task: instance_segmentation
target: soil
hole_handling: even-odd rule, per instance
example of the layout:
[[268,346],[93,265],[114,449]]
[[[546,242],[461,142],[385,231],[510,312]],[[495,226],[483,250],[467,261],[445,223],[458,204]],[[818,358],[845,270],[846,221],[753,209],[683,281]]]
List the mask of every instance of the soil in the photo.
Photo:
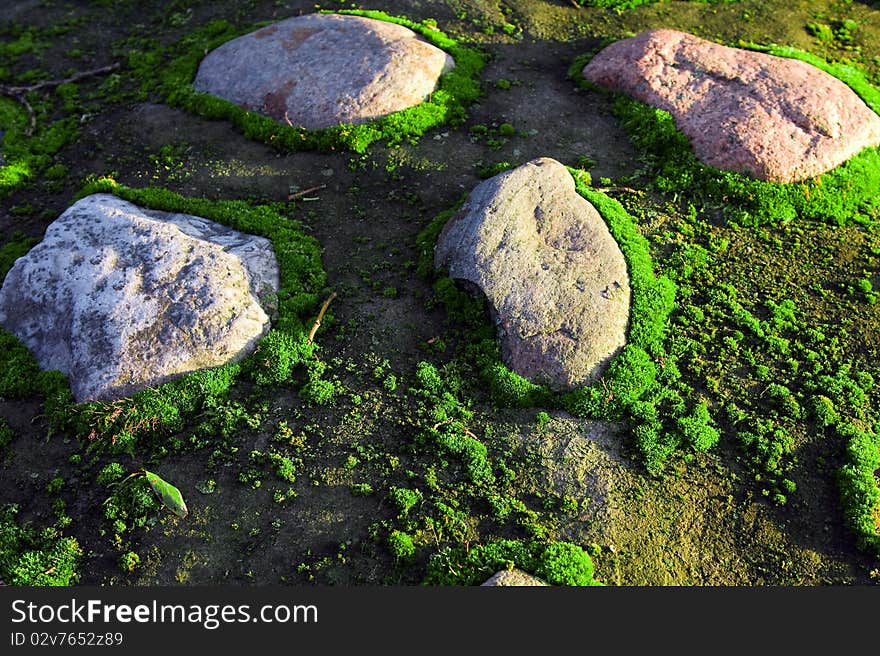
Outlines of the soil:
[[[583,8],[567,1],[420,0],[382,2],[382,10],[420,20],[432,17],[450,35],[481,46],[491,57],[480,77],[484,94],[463,125],[441,127],[395,149],[376,144],[365,157],[336,152],[283,154],[241,135],[234,127],[164,105],[159,97],[107,103],[82,114],[81,136],[54,156],[70,173],[61,183],[39,180],[0,200],[0,243],[19,231],[38,238],[89,177],[109,175],[128,187],[161,186],[186,196],[284,203],[292,192],[323,186],[290,209],[321,245],[328,289],[338,292],[329,321],[319,334],[323,355],[360,406],[346,400],[328,408],[306,406],[292,389],[277,390],[258,411],[262,422],[235,435],[236,454],[220,467],[208,466],[209,451],[171,452],[160,460],[162,476],[180,486],[191,512],[186,519],[159,512],[127,539],[142,561],[133,572],[122,572],[101,506],[109,493],[69,460],[76,453],[89,461],[88,445],[64,435],[49,436],[40,400],[0,399],[0,412],[16,435],[0,459],[0,504],[18,503],[22,520],[51,525],[53,496],[44,491],[52,477],[65,478],[60,495],[73,522],[68,530],[84,547],[80,583],[150,585],[319,583],[335,585],[418,584],[424,576],[424,558],[407,567],[395,562],[370,534],[375,522],[395,516],[385,496],[351,493],[370,469],[347,468],[349,455],[401,453],[401,470],[412,455],[403,383],[394,394],[382,394],[368,375],[374,363],[389,360],[389,370],[408,381],[435,337],[456,341],[445,311],[431,303],[432,288],[406,264],[418,260],[415,238],[436,214],[451,207],[480,181],[479,169],[500,162],[521,163],[543,155],[573,166],[589,158],[593,178],[622,179],[641,166],[605,95],[580,91],[565,75],[574,57],[598,47],[602,41],[662,25],[730,43],[739,39],[782,43],[823,53],[804,26],[818,15],[840,15],[839,2],[799,0],[725,3],[665,2],[625,12]],[[573,497],[579,510],[558,520],[555,536],[592,549],[598,578],[613,585],[775,585],[866,584],[875,582],[878,562],[858,550],[844,525],[833,471],[840,452],[803,435],[796,473],[798,492],[784,507],[771,505],[746,478],[736,446],[727,440],[710,453],[676,461],[667,476],[649,477],[627,446],[622,427],[553,413],[549,423],[535,424],[535,410],[501,410],[477,400],[472,429],[510,437],[533,456],[520,483],[523,495]],[[219,17],[245,26],[313,11],[314,1],[103,2],[83,0],[6,0],[0,26],[43,28],[67,24],[46,48],[20,57],[17,73],[37,67],[54,77],[109,64],[124,56],[129,38],[150,38],[166,44]],[[265,449],[277,421],[307,433],[299,476],[291,487],[268,474],[258,489],[239,481],[250,451]],[[846,14],[859,22],[862,60],[880,63],[880,10],[867,4],[846,3]],[[470,131],[473,126],[495,127],[510,122],[518,134],[492,143]],[[273,501],[272,491],[293,487],[296,497],[282,504]],[[123,456],[119,459],[130,471],[149,463]],[[83,95],[99,90],[102,79],[83,82]],[[246,403],[248,390],[238,390],[233,397]]]

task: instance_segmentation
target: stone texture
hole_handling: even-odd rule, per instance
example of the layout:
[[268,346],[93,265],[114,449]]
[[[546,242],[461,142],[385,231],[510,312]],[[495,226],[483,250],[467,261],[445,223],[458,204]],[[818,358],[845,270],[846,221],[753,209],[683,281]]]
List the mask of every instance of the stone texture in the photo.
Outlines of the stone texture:
[[554,159],[540,158],[481,183],[472,192],[463,207],[444,227],[435,249],[434,266],[447,268],[451,277],[476,287],[485,295],[498,330],[503,361],[518,374],[560,390],[594,382],[624,344],[629,312],[630,290],[626,262],[598,211],[576,192],[573,179],[565,167]]
[[698,160],[716,168],[740,172],[767,181],[790,182],[811,178],[838,166],[867,146],[880,146],[880,118],[843,82],[805,62],[720,45],[677,31],[659,28],[612,44],[597,54],[582,71],[585,79],[672,113],[677,127],[689,138]]
[[147,210],[108,194],[93,194],[75,203],[47,228],[43,241],[13,265],[0,290],[0,324],[24,341],[43,369],[57,369],[68,375],[77,402],[123,397],[190,371],[218,365],[245,356],[268,329],[280,275],[269,240],[241,233],[199,217]]
[[343,124],[365,123],[423,102],[436,87],[440,75],[455,66],[452,58],[443,51],[424,41],[408,28],[380,20],[331,14],[311,14],[281,21],[225,43],[208,54],[201,63],[194,84],[195,89],[223,98],[245,109],[266,115],[280,122],[314,129]]
[[545,582],[518,569],[513,569],[509,570],[503,570],[496,573],[481,585],[484,586],[547,586]]

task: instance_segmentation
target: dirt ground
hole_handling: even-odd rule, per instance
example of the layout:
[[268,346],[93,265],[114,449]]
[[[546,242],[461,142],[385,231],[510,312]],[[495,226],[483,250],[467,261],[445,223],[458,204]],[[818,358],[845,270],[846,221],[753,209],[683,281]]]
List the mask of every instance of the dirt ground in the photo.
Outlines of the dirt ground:
[[[85,550],[82,584],[314,583],[338,585],[419,584],[425,572],[419,566],[399,567],[374,544],[369,527],[392,513],[384,496],[351,494],[357,475],[343,465],[355,446],[391,452],[408,438],[400,404],[376,395],[374,384],[360,374],[385,358],[402,379],[411,376],[430,339],[449,333],[446,312],[428,303],[432,287],[406,264],[418,259],[415,238],[436,214],[452,206],[480,181],[479,169],[502,161],[521,163],[543,155],[572,166],[589,157],[593,178],[621,179],[639,167],[638,155],[603,95],[579,91],[565,75],[574,58],[608,39],[662,25],[729,42],[744,39],[818,49],[804,26],[821,10],[832,16],[841,3],[807,1],[726,3],[664,2],[625,12],[578,7],[576,2],[437,0],[343,6],[373,8],[416,19],[435,18],[441,30],[484,49],[491,57],[481,76],[484,97],[469,109],[465,124],[435,128],[414,144],[391,148],[376,144],[365,157],[342,153],[282,153],[246,138],[224,121],[210,121],[164,104],[159,97],[92,108],[81,117],[81,136],[54,156],[70,173],[61,183],[35,182],[0,200],[0,234],[5,243],[16,229],[38,238],[89,176],[109,175],[128,187],[161,186],[189,197],[285,202],[290,192],[325,185],[310,201],[297,203],[293,214],[320,243],[329,288],[339,293],[321,348],[350,392],[364,396],[362,407],[307,408],[291,390],[278,391],[261,410],[262,425],[240,431],[235,459],[217,469],[206,466],[206,452],[172,453],[162,460],[163,477],[179,482],[191,512],[185,520],[161,512],[131,539],[142,563],[132,573],[121,571],[100,510],[106,494],[69,462],[83,447],[75,438],[48,435],[40,401],[0,399],[0,412],[17,435],[1,460],[0,504],[19,503],[24,521],[51,522],[51,499],[45,492],[48,481],[61,475],[70,528]],[[619,425],[576,419],[558,411],[542,426],[535,425],[535,410],[499,410],[478,401],[473,425],[511,436],[536,455],[523,488],[576,498],[580,510],[557,523],[555,536],[594,549],[597,578],[614,585],[803,585],[872,583],[878,563],[857,550],[842,520],[833,472],[834,454],[806,440],[799,456],[798,493],[785,508],[767,503],[745,479],[734,445],[723,443],[710,454],[675,463],[670,476],[651,479],[628,450]],[[55,76],[112,63],[125,55],[127,39],[149,37],[166,44],[218,17],[244,26],[312,11],[315,2],[125,2],[6,0],[0,24],[41,29],[72,23],[44,49],[21,57],[20,66],[40,68]],[[272,426],[280,420],[311,429],[304,475],[297,478],[295,500],[273,504],[270,483],[257,490],[237,480],[248,452],[266,447]],[[880,58],[880,8],[854,2],[844,9],[862,25],[864,60]],[[518,134],[491,145],[470,130],[475,125],[495,126],[510,122]]]

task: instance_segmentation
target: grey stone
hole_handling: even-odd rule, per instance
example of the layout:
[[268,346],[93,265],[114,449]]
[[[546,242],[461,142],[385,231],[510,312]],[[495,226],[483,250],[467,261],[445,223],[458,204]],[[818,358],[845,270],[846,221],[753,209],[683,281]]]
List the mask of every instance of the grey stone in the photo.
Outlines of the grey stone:
[[410,29],[389,22],[356,16],[329,14],[310,14],[284,20],[225,43],[209,53],[201,63],[193,85],[196,90],[223,98],[245,109],[268,116],[279,122],[311,129],[368,122],[421,103],[435,90],[439,77],[455,65],[449,54],[423,40]]
[[501,570],[480,585],[484,586],[500,587],[504,586],[516,586],[520,587],[529,586],[547,586],[547,584],[541,580],[518,569],[512,569],[508,570]]
[[48,227],[42,241],[12,266],[0,290],[0,325],[18,337],[29,348],[43,369],[56,369],[68,375],[74,397],[78,402],[127,396],[187,372],[215,366],[244,357],[268,329],[279,284],[279,271],[269,240],[239,232],[200,217],[144,209],[109,194],[94,194],[76,202]]
[[601,216],[589,202],[576,193],[574,180],[564,166],[551,158],[540,158],[481,183],[472,192],[463,207],[444,227],[435,249],[434,262],[437,268],[447,268],[451,277],[479,289],[487,299],[500,338],[502,359],[512,370],[530,379],[563,390],[594,382],[625,343],[629,312],[630,290],[626,261]]

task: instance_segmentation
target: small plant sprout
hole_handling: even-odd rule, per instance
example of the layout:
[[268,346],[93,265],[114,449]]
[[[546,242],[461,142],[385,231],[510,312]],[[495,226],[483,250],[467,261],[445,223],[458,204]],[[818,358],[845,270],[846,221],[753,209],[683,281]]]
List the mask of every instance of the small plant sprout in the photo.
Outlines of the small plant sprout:
[[[129,482],[141,477],[145,477],[150,486],[164,506],[183,519],[188,515],[188,510],[181,493],[179,489],[166,481],[156,474],[152,472],[142,469],[131,474],[126,478],[117,484],[112,484],[121,487]],[[105,502],[105,504],[113,498],[109,497]]]

